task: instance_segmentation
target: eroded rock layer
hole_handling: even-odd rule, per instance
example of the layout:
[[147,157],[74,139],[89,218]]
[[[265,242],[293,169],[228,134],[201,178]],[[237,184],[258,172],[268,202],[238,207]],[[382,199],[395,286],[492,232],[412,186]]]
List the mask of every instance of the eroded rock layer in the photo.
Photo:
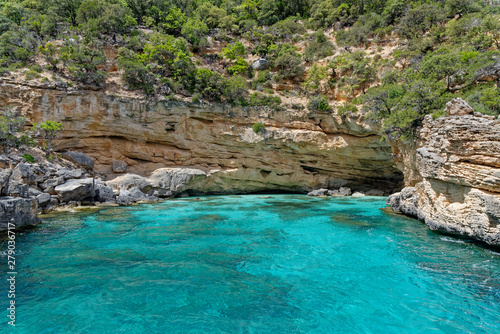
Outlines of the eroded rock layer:
[[[420,133],[421,147],[416,150],[416,168],[421,177],[421,181],[389,197],[388,202],[395,210],[417,217],[422,220],[432,229],[481,240],[491,245],[500,246],[500,120],[492,117],[474,113],[470,110],[461,113],[453,112],[453,103],[462,104],[452,101],[448,107],[450,116],[434,120],[431,116],[426,116]],[[454,108],[460,111],[464,108]]]
[[[344,186],[360,190],[381,189],[389,193],[401,187],[403,176],[391,160],[391,147],[377,135],[377,128],[359,119],[344,119],[330,114],[311,114],[307,110],[293,111],[278,111],[226,105],[204,105],[181,102],[155,102],[112,96],[93,91],[71,92],[24,86],[5,82],[0,85],[0,106],[11,105],[22,111],[30,121],[56,120],[63,123],[64,131],[57,143],[58,151],[81,151],[96,161],[95,170],[112,178],[126,172],[147,176],[157,169],[168,167],[187,167],[202,170],[209,175],[209,179],[194,187],[193,191],[209,193],[250,192],[274,190],[284,191],[306,191],[322,187],[330,188]],[[257,134],[252,129],[252,124],[262,121],[267,128]]]

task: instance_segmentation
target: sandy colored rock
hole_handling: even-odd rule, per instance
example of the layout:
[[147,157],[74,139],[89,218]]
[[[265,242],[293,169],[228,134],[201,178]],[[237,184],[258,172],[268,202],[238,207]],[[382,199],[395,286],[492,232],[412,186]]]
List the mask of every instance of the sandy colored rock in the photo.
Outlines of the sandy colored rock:
[[[205,181],[203,190],[219,193],[234,192],[249,192],[266,190],[307,191],[320,188],[334,189],[343,186],[365,190],[376,188],[395,190],[401,188],[403,176],[391,159],[391,146],[378,136],[378,125],[367,122],[361,118],[342,118],[332,113],[311,114],[308,110],[270,110],[263,108],[239,107],[216,104],[192,104],[183,102],[152,101],[107,95],[97,91],[74,91],[70,93],[58,90],[1,83],[0,105],[11,105],[17,108],[32,122],[51,120],[62,122],[64,131],[55,144],[59,151],[79,151],[95,160],[94,171],[106,174],[109,180],[117,176],[112,169],[112,162],[118,159],[128,164],[127,172],[147,177],[157,169],[182,167],[202,170],[207,173],[219,171]],[[263,122],[266,127],[265,134],[255,134],[251,128],[255,122]]]
[[399,193],[390,196],[387,202],[393,209],[423,220],[431,229],[471,238],[485,242],[491,245],[500,246],[500,121],[478,114],[465,113],[465,115],[444,117],[435,120],[430,116],[426,116],[419,137],[420,147],[415,151],[416,167],[422,179],[413,186],[405,188]]
[[460,98],[454,98],[446,104],[444,111],[449,115],[452,116],[461,116],[465,115],[472,114],[474,110],[472,108],[466,101]]

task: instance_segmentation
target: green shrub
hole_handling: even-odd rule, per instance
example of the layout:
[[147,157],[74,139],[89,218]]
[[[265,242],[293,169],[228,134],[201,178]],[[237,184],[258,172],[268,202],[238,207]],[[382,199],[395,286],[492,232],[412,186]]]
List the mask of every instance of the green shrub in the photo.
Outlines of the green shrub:
[[256,78],[251,82],[251,86],[253,90],[256,90],[258,86],[267,87],[265,88],[270,88],[272,87],[271,80],[271,74],[268,69],[263,71],[259,71]]
[[278,109],[280,106],[282,102],[280,97],[278,96],[274,96],[263,94],[256,92],[250,95],[250,105],[253,106],[264,106],[269,107],[274,109]]
[[24,160],[29,163],[33,163],[35,162],[35,158],[29,154],[24,154],[23,157]]
[[335,50],[332,42],[328,40],[322,31],[316,33],[314,38],[309,44],[306,48],[304,52],[304,59],[308,62],[317,60],[333,55]]
[[235,76],[228,79],[225,85],[224,91],[223,93],[225,98],[232,102],[244,100],[245,96],[248,92],[247,87],[248,86],[247,82],[243,77],[239,76]]
[[226,78],[217,72],[213,72],[207,69],[197,69],[194,74],[194,91],[199,93],[206,99],[213,101],[221,101],[224,91],[226,87]]
[[59,134],[62,129],[62,124],[54,121],[47,121],[40,123],[33,123],[33,128],[34,136],[45,140],[45,141],[41,147],[45,152],[47,157],[49,157],[52,150],[53,141]]
[[6,107],[5,110],[0,113],[0,144],[4,146],[12,147],[31,146],[33,145],[33,141],[29,134],[21,130],[26,123],[26,119],[20,116],[10,107]]
[[238,58],[240,58],[244,56],[246,52],[244,45],[240,42],[239,41],[237,42],[229,45],[222,49],[222,54],[228,58],[229,59],[234,60]]
[[240,57],[238,57],[238,58],[234,64],[228,68],[228,73],[232,75],[243,75],[247,73],[248,71],[249,65],[247,61]]
[[352,114],[356,114],[358,110],[356,106],[354,104],[350,103],[346,103],[338,107],[337,112],[338,115],[344,117]]
[[66,68],[73,79],[82,83],[91,85],[102,86],[107,75],[105,72],[99,70],[97,66],[104,65],[106,61],[106,57],[102,48],[94,43],[85,43],[76,37],[71,39],[66,40],[61,50],[61,59]]
[[333,109],[328,102],[328,99],[324,96],[318,96],[311,98],[311,99],[308,104],[308,109],[313,112],[331,112]]
[[265,130],[265,127],[263,123],[261,122],[257,122],[259,123],[254,123],[252,127],[253,131],[256,133],[258,133]]

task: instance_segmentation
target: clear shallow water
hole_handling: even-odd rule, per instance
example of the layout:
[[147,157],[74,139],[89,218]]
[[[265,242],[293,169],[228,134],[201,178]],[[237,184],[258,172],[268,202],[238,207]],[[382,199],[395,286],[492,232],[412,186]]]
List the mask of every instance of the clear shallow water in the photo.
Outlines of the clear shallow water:
[[[500,254],[457,239],[433,233],[418,221],[384,213],[379,208],[385,207],[385,198],[329,198],[321,199],[295,195],[254,195],[192,198],[127,208],[111,208],[88,214],[62,214],[48,220],[39,228],[18,237],[17,322],[15,330],[7,327],[5,319],[0,325],[0,332],[31,333],[388,333],[500,333]],[[6,283],[3,278],[0,284],[2,310],[6,304]],[[2,265],[5,273],[6,258],[2,255]]]

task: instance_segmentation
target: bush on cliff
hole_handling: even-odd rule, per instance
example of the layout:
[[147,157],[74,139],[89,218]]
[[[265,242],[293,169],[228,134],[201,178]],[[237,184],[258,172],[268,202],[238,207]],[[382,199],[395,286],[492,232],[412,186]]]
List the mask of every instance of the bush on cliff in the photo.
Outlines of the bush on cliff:
[[30,133],[22,130],[26,122],[26,118],[22,117],[10,107],[8,105],[0,114],[0,144],[3,146],[12,147],[31,146],[35,145]]
[[54,121],[46,121],[41,123],[33,123],[33,129],[32,127],[34,137],[40,138],[44,141],[40,147],[43,149],[47,157],[49,157],[52,151],[53,141],[59,134],[62,130],[62,124]]

